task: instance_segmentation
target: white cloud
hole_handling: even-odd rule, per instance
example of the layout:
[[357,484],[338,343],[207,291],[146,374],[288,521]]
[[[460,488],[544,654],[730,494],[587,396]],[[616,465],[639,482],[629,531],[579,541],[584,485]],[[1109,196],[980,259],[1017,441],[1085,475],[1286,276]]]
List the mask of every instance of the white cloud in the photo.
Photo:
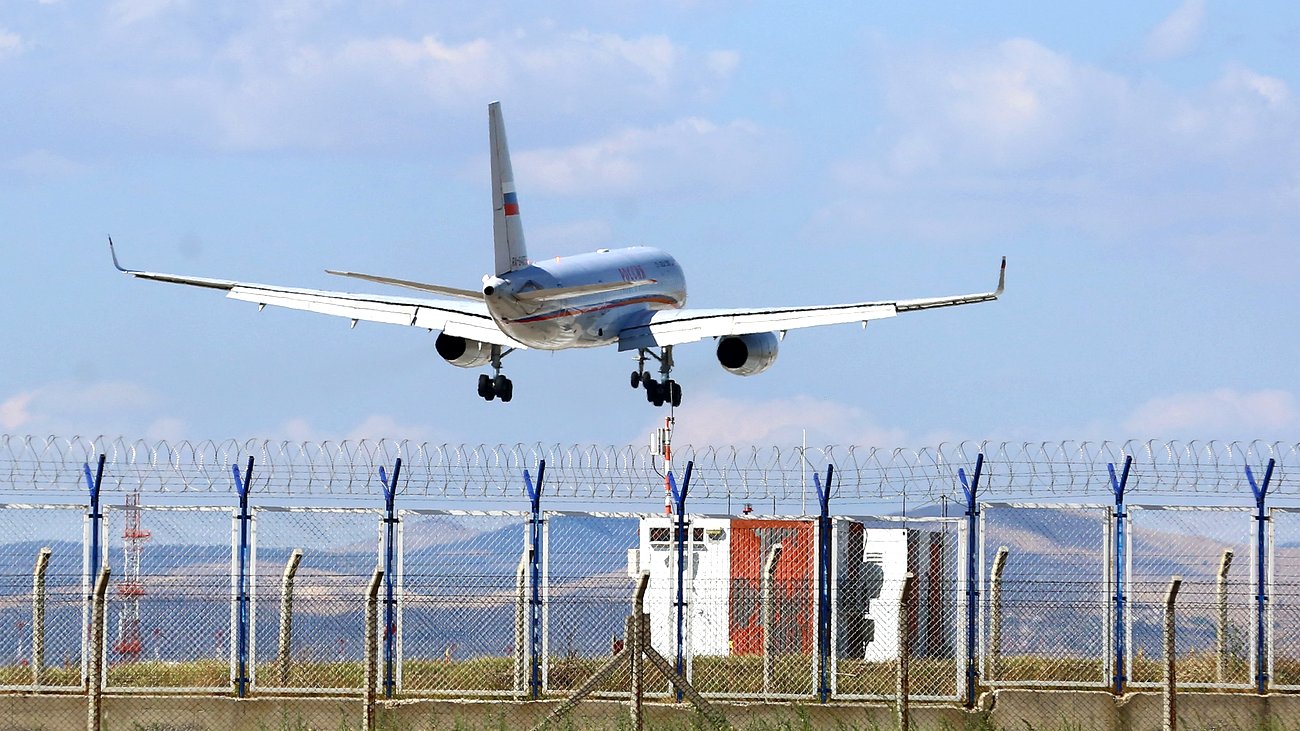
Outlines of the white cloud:
[[724,50],[705,53],[704,65],[718,79],[730,78],[739,67],[741,60],[740,54],[734,51]]
[[[591,113],[593,89],[601,90],[601,109],[622,109],[661,105],[679,97],[708,95],[735,72],[739,57],[727,51],[689,49],[662,35],[629,36],[580,30],[563,30],[546,23],[467,37],[445,37],[437,34],[381,35],[321,40],[310,23],[282,23],[270,18],[248,24],[214,44],[196,37],[144,45],[173,54],[154,66],[154,78],[136,77],[113,90],[116,108],[132,110],[131,125],[138,130],[144,110],[161,110],[155,134],[174,134],[178,128],[200,141],[234,149],[272,149],[288,147],[350,147],[383,144],[397,135],[427,134],[430,120],[479,112],[486,100],[500,99],[552,109],[559,113]],[[146,2],[127,17],[146,16],[145,9],[165,10]]]
[[1300,414],[1294,394],[1283,390],[1265,390],[1245,392],[1224,388],[1211,391],[1175,394],[1151,399],[1137,408],[1124,424],[1130,434],[1161,437],[1214,436],[1224,439],[1247,439],[1272,437],[1287,432],[1293,433],[1300,424]]
[[306,418],[300,417],[291,419],[271,431],[267,438],[284,439],[292,442],[353,441],[365,440],[374,441],[382,439],[393,441],[432,442],[437,443],[455,441],[446,433],[430,425],[401,423],[389,415],[373,414],[367,416],[354,426],[341,429],[321,428]]
[[774,163],[765,133],[751,122],[739,120],[723,125],[698,118],[686,118],[673,123],[653,128],[630,128],[592,142],[561,149],[528,150],[514,153],[515,170],[521,179],[526,178],[531,186],[556,194],[585,196],[604,195],[624,195],[648,192],[697,192],[705,188],[729,195],[758,183],[766,176],[765,170]]
[[993,167],[1017,169],[1057,159],[1066,143],[1129,105],[1130,90],[1124,79],[1078,63],[1031,40],[1016,37],[991,47],[950,54],[923,54],[902,58],[887,81],[886,98],[900,135],[893,156],[913,164],[903,166],[906,173],[921,170],[918,160],[936,168],[952,166],[954,158]]
[[18,394],[0,402],[0,427],[8,431],[39,435],[56,434],[67,436],[82,434],[124,435],[145,432],[152,423],[162,428],[169,420],[157,415],[160,398],[148,388],[127,382],[100,381],[87,383],[70,383],[64,382],[49,384]]
[[39,149],[28,152],[13,159],[4,165],[5,168],[28,177],[37,178],[62,178],[80,174],[87,170],[86,166],[51,151],[43,149]]
[[173,442],[184,440],[188,435],[188,426],[186,422],[178,418],[164,416],[155,420],[145,427],[143,434],[145,438],[151,441],[158,441],[162,440]]
[[118,0],[109,6],[108,15],[111,26],[119,29],[155,20],[164,15],[169,11],[182,5],[181,0]]
[[417,442],[432,441],[445,441],[446,434],[429,425],[405,424],[399,422],[391,416],[374,414],[367,417],[348,432],[346,438],[350,440],[373,440],[384,439],[397,441],[406,440]]
[[28,43],[17,33],[10,31],[3,27],[0,27],[0,59],[19,55],[28,49]]
[[1146,56],[1156,59],[1169,59],[1184,55],[1194,48],[1201,36],[1204,28],[1206,5],[1205,0],[1185,0],[1182,4],[1156,26],[1146,38],[1144,45]]
[[6,430],[14,430],[21,429],[32,420],[29,406],[36,395],[33,391],[16,395],[0,403],[0,426]]
[[[900,428],[882,426],[862,410],[835,402],[803,396],[781,399],[753,400],[735,400],[708,393],[694,394],[676,410],[677,424],[673,437],[674,444],[700,446],[723,445],[798,445],[806,438],[809,446],[822,446],[830,444],[895,447],[907,443],[908,434]],[[645,436],[660,427],[663,422],[657,421],[643,429]]]
[[1170,247],[1195,254],[1229,250],[1296,257],[1293,242],[1300,233],[1300,136],[1300,109],[1286,81],[1240,66],[1229,66],[1219,78],[1191,90],[1170,89],[1147,77],[1125,75],[1080,62],[1031,40],[1016,39],[958,52],[890,50],[884,81],[888,115],[865,141],[866,152],[832,165],[835,188],[852,191],[853,197],[830,198],[806,234],[811,240],[845,240],[845,231],[884,238],[914,238],[949,241],[1012,236],[1026,230],[1047,230],[1123,244]]

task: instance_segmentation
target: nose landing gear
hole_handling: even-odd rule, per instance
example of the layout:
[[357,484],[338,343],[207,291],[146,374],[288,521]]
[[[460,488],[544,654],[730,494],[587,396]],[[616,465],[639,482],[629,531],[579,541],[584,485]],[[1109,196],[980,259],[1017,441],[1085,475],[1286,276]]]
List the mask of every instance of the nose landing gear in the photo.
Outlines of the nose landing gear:
[[513,382],[508,378],[501,374],[502,358],[514,350],[513,349],[502,352],[501,346],[493,345],[492,350],[491,365],[495,375],[480,374],[477,389],[478,395],[488,401],[498,398],[504,403],[511,401],[513,394]]
[[[672,346],[664,346],[659,356],[644,348],[639,349],[637,356],[638,369],[630,374],[630,384],[632,388],[645,387],[647,401],[658,407],[666,403],[674,407],[680,406],[682,398],[682,390],[679,384],[670,377],[673,364]],[[660,364],[661,381],[656,380],[645,368],[647,357],[655,358]]]

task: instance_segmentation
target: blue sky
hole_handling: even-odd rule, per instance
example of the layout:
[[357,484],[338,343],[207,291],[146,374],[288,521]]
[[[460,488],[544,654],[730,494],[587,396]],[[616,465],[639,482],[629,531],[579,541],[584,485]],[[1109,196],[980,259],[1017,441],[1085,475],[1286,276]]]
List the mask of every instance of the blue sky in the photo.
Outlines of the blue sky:
[[477,399],[474,373],[441,362],[428,333],[228,302],[212,292],[131,280],[111,271],[104,235],[113,234],[126,266],[305,287],[346,288],[326,267],[473,287],[492,264],[485,105],[503,101],[530,250],[535,257],[640,243],[669,249],[685,267],[692,306],[815,304],[981,291],[994,285],[998,256],[1009,256],[1008,293],[1002,302],[790,334],[770,372],[742,380],[722,371],[708,343],[679,348],[678,439],[696,443],[830,443],[917,447],[951,439],[1298,439],[1296,272],[1300,261],[1300,11],[1294,3],[1092,3],[1072,9],[1041,3],[821,3],[805,8],[743,2],[370,3],[121,1],[102,4],[9,0],[0,5],[0,337],[0,432],[186,439],[265,437],[302,440],[381,437],[441,442],[643,442],[664,415],[626,385],[631,359],[612,350],[515,354],[505,361],[517,395],[509,406]]

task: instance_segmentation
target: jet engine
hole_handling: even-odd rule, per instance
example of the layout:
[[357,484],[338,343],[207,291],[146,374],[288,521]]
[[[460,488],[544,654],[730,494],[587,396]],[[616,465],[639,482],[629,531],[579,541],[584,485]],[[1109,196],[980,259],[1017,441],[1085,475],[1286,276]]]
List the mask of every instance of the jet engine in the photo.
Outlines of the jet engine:
[[474,368],[488,364],[491,360],[492,348],[490,344],[455,336],[450,336],[444,332],[439,334],[436,340],[436,350],[441,357],[453,365],[463,368]]
[[733,374],[741,376],[751,376],[765,371],[774,363],[778,353],[778,337],[774,332],[722,337],[718,344],[716,354],[718,360],[724,369]]

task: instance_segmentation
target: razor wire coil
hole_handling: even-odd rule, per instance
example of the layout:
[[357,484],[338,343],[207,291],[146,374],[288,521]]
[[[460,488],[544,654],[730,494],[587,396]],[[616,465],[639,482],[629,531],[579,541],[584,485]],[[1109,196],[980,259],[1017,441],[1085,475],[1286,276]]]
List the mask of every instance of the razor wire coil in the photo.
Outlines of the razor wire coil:
[[[649,446],[561,444],[438,444],[386,439],[309,442],[264,440],[149,441],[122,437],[49,437],[0,435],[0,491],[19,493],[79,492],[84,489],[84,466],[106,456],[104,491],[160,494],[235,493],[231,467],[255,459],[252,494],[276,496],[378,496],[384,492],[377,471],[403,459],[399,494],[422,497],[515,498],[523,492],[521,474],[546,460],[546,493],[566,499],[643,499],[663,495],[663,463]],[[796,499],[806,494],[811,474],[833,463],[836,475],[831,497],[838,499],[886,499],[905,494],[934,500],[962,494],[958,469],[972,470],[977,454],[985,454],[980,494],[1023,497],[1109,496],[1109,468],[1133,457],[1129,492],[1156,495],[1241,494],[1246,484],[1243,468],[1250,466],[1260,478],[1270,458],[1276,462],[1270,494],[1296,496],[1300,488],[1300,443],[1253,441],[1066,441],[1054,442],[951,442],[915,449],[850,446],[686,446],[674,448],[674,469],[694,462],[691,496],[706,499]]]

